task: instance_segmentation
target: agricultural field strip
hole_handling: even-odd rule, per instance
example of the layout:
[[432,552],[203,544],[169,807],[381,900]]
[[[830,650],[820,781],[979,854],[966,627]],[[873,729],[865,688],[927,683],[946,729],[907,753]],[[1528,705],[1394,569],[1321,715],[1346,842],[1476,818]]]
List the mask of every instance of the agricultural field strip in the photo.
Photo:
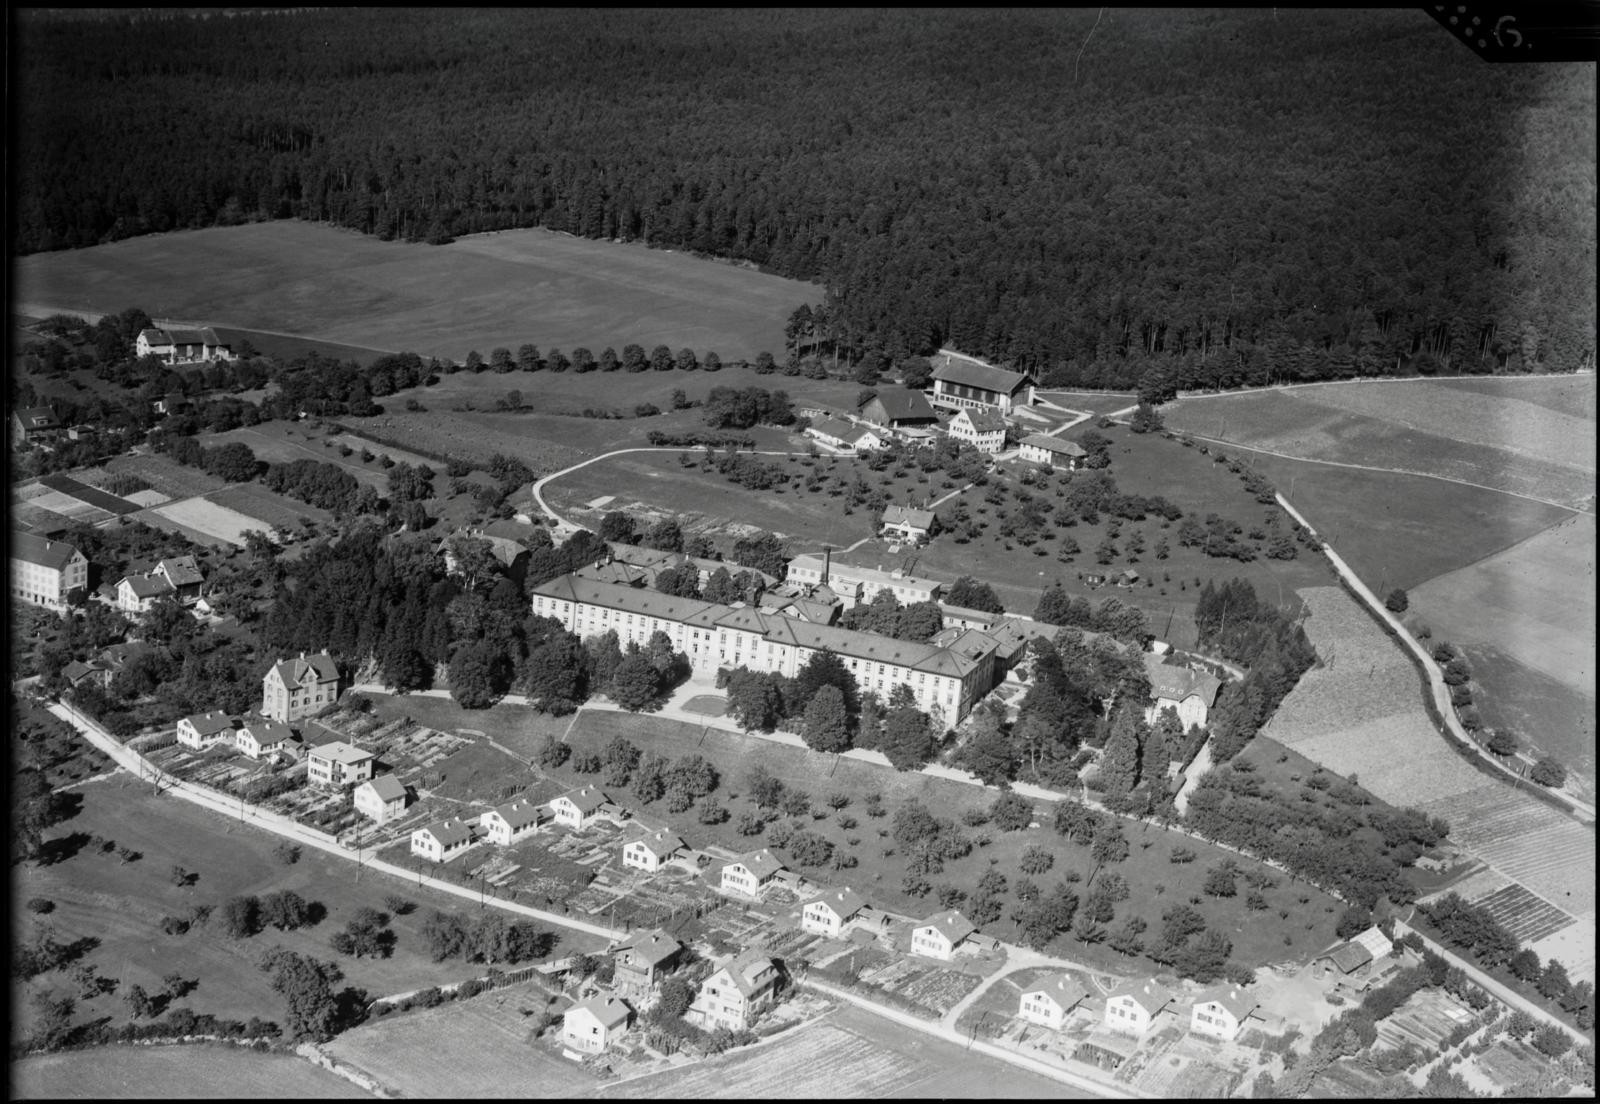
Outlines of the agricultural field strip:
[[141,478],[156,490],[173,498],[187,498],[201,495],[226,486],[224,481],[200,470],[186,467],[159,455],[143,454],[136,456],[120,456],[107,461],[106,468],[113,475],[131,474]]
[[[309,459],[317,462],[333,464],[383,493],[387,490],[387,472],[374,465],[340,456],[337,447],[313,447],[309,444],[292,438],[300,436],[298,431],[281,423],[271,423],[272,427],[284,431],[276,434],[261,427],[244,427],[200,438],[202,444],[211,447],[236,441],[246,444],[259,460],[270,462],[289,462]],[[377,454],[382,447],[367,442],[365,447]],[[360,446],[350,446],[358,451]]]
[[1419,809],[1450,821],[1452,839],[1516,881],[1569,913],[1592,912],[1595,908],[1595,841],[1593,831],[1499,783],[1491,782],[1473,791],[1419,804]]
[[192,498],[155,507],[153,511],[182,525],[188,526],[240,547],[244,545],[243,533],[264,528],[261,520],[201,498]]
[[323,525],[332,520],[333,515],[324,509],[280,495],[256,484],[240,483],[203,495],[203,499],[212,503],[256,519],[274,528],[292,528],[304,517]]

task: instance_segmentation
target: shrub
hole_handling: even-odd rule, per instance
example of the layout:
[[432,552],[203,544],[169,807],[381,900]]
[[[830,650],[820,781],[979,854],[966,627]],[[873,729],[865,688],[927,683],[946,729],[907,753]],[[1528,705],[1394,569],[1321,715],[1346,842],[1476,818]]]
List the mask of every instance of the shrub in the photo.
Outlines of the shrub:
[[1565,768],[1561,763],[1553,758],[1547,756],[1542,758],[1535,764],[1530,773],[1530,778],[1539,785],[1551,788],[1561,787],[1565,781]]
[[1169,858],[1170,862],[1176,864],[1186,864],[1194,861],[1196,857],[1195,851],[1187,846],[1178,846],[1173,849]]
[[46,898],[40,897],[33,897],[28,900],[27,907],[30,912],[42,915],[47,914],[54,910],[55,906],[54,902]]

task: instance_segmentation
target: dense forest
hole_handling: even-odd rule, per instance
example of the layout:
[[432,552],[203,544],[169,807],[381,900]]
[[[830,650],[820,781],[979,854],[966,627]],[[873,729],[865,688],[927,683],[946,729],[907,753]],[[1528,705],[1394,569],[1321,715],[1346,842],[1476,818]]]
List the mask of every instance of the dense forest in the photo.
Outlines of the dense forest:
[[526,226],[689,249],[820,282],[827,290],[795,344],[906,358],[945,344],[1039,372],[1048,382],[1162,388],[1417,372],[1569,370],[1594,363],[1596,304],[1594,66],[1487,66],[1419,11],[804,11],[332,10],[230,16],[65,18],[26,12],[16,25],[13,240],[18,253],[87,246],[132,235],[284,217],[326,221],[389,239],[443,242],[456,235]]

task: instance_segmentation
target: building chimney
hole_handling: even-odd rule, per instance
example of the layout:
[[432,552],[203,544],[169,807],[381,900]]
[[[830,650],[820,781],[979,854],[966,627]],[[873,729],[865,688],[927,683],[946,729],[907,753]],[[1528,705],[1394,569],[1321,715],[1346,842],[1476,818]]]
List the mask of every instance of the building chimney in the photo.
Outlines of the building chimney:
[[831,546],[825,546],[824,553],[824,565],[820,581],[824,585],[828,585],[830,576],[831,566]]

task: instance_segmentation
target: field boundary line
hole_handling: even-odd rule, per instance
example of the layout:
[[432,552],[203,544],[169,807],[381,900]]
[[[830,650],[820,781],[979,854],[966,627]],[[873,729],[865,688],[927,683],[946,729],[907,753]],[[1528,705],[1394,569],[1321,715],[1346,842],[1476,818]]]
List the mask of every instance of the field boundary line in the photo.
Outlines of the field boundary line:
[[[1437,474],[1396,468],[1389,468],[1301,456],[1243,444],[1230,439],[1213,437],[1176,430],[1171,430],[1181,436],[1205,442],[1293,461],[1375,472],[1382,474],[1399,474],[1457,484],[1536,502],[1590,517],[1596,516],[1595,511],[1531,495]],[[1114,417],[1128,412],[1120,411]]]

